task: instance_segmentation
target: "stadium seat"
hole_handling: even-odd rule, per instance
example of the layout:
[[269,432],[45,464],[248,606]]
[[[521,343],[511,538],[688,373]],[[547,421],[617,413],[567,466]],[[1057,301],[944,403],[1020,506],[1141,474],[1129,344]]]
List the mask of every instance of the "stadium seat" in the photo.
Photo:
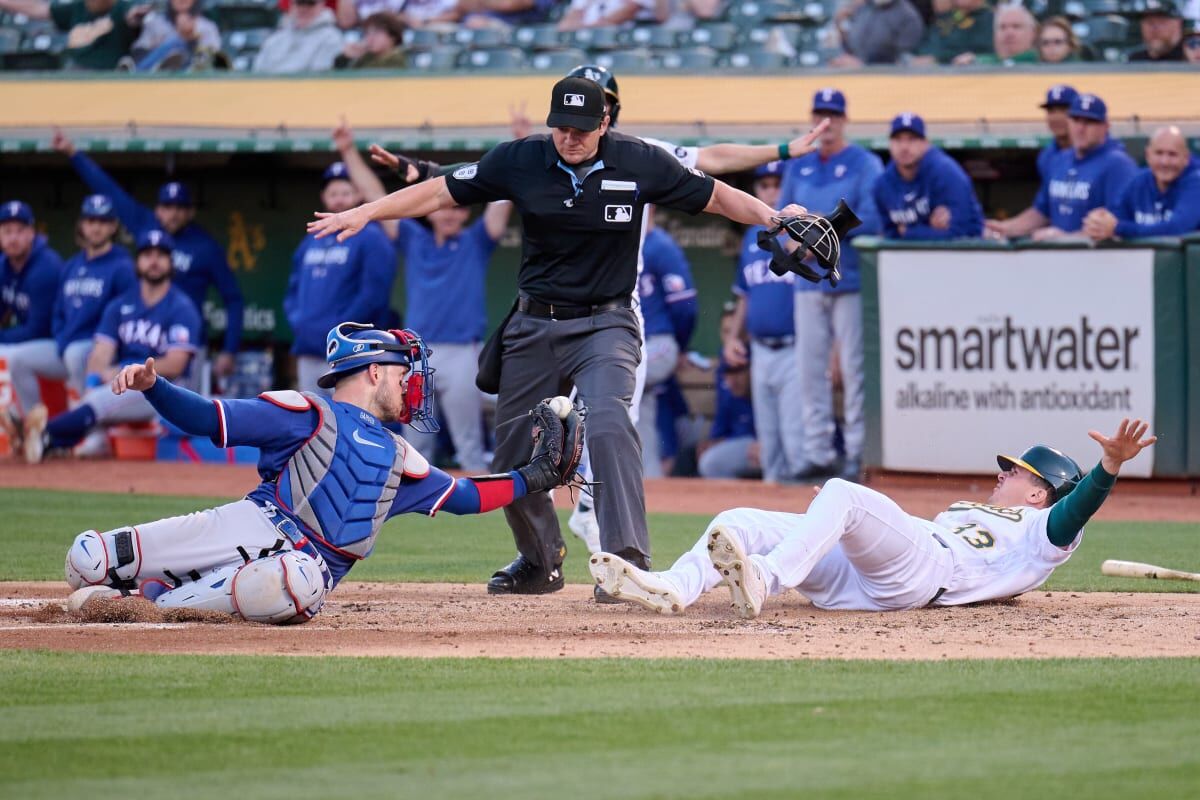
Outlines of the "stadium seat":
[[726,63],[730,68],[738,70],[779,70],[789,66],[789,60],[786,56],[776,53],[751,50],[732,53],[726,57]]
[[[818,0],[811,0],[802,4],[799,12],[802,19],[807,21],[812,24],[819,25],[823,24],[829,20],[836,9],[829,4],[823,3]],[[790,14],[786,19],[795,19]]]
[[519,49],[508,47],[503,48],[470,50],[464,53],[459,59],[458,65],[472,70],[487,71],[502,71],[519,69],[525,66],[526,62],[525,54]]
[[515,32],[513,38],[515,44],[528,51],[554,50],[561,47],[566,36],[558,30],[556,25],[537,25],[519,28]]
[[54,71],[61,70],[63,66],[63,61],[59,51],[23,49],[16,52],[6,53],[0,56],[0,61],[5,71]]
[[530,64],[534,70],[541,71],[564,73],[583,63],[587,63],[588,57],[586,52],[575,48],[546,51],[533,54],[530,58]]
[[426,28],[410,28],[405,31],[404,38],[404,42],[405,46],[416,49],[431,49],[443,43],[445,36],[442,31]]
[[223,47],[228,54],[241,54],[247,51],[257,52],[262,46],[265,40],[273,31],[267,27],[258,29],[238,30],[226,33],[223,37]]
[[767,19],[773,19],[780,14],[786,14],[793,11],[793,5],[783,0],[742,0],[742,2],[735,2],[728,11],[728,19],[742,27],[748,27]]
[[252,0],[233,0],[212,6],[207,13],[215,21],[222,32],[227,32],[250,29],[275,28],[278,21],[279,11],[273,3],[252,2]]
[[13,28],[0,28],[0,54],[7,54],[19,51],[22,37],[21,32]]
[[1074,24],[1072,28],[1078,37],[1092,46],[1098,51],[1102,51],[1106,46],[1115,46],[1127,44],[1129,37],[1130,25],[1128,20],[1122,17],[1114,15],[1104,15],[1090,18],[1082,22]]
[[789,46],[794,49],[798,49],[808,30],[797,24],[780,24],[778,25],[765,25],[753,27],[748,30],[745,37],[748,44],[760,48],[773,41]]
[[651,70],[655,65],[653,56],[648,50],[637,49],[633,50],[615,51],[595,54],[595,62],[609,69],[618,74],[644,72]]
[[509,32],[503,29],[495,28],[482,28],[478,29],[460,28],[453,33],[453,40],[461,45],[475,49],[493,49],[505,47],[509,44]]
[[451,71],[455,68],[463,49],[455,45],[443,45],[426,50],[418,50],[410,51],[408,55],[409,67],[416,70],[440,72]]
[[681,38],[685,42],[698,47],[709,47],[722,52],[733,49],[737,43],[738,37],[738,27],[730,23],[711,23],[697,26],[686,32]]
[[660,66],[665,70],[680,71],[700,71],[710,69],[717,65],[719,56],[716,50],[708,47],[685,48],[662,54],[659,59]]
[[571,32],[571,44],[582,49],[593,51],[615,50],[622,46],[621,30],[615,27],[601,27],[597,28],[585,28]]
[[680,37],[679,31],[657,26],[642,26],[636,27],[629,32],[628,37],[629,44],[635,47],[646,48],[657,50],[672,50],[678,45]]

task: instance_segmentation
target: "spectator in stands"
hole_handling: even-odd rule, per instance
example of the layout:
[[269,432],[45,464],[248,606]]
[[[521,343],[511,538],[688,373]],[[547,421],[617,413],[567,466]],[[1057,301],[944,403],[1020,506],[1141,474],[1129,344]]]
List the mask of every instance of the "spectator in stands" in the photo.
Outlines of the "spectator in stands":
[[335,67],[355,69],[401,69],[407,66],[407,57],[402,46],[403,36],[406,27],[401,17],[391,12],[376,12],[367,18],[363,25],[363,36],[360,41],[347,43],[335,61]]
[[[137,202],[121,185],[85,154],[77,151],[73,142],[59,129],[55,129],[52,145],[56,151],[69,157],[71,165],[93,192],[103,194],[112,199],[118,218],[135,237],[148,230],[160,229],[172,236],[173,283],[189,297],[202,316],[210,288],[215,288],[225,306],[226,328],[221,349],[213,363],[212,372],[217,376],[232,376],[235,368],[235,356],[240,346],[244,314],[243,294],[227,260],[225,250],[207,230],[195,221],[195,206],[186,185],[173,181],[161,185],[153,210]],[[207,363],[206,332],[202,331],[190,376],[189,388],[201,388],[203,366]]]
[[830,65],[836,67],[859,67],[865,64],[894,64],[903,56],[912,53],[920,44],[925,34],[925,25],[920,15],[908,0],[870,0],[854,5],[847,15],[837,20],[844,52],[830,59]]
[[152,421],[158,414],[139,392],[114,395],[109,384],[123,366],[155,358],[158,375],[174,381],[187,375],[201,332],[200,313],[186,294],[172,283],[171,237],[161,230],[146,230],[138,236],[136,260],[137,286],[106,304],[96,329],[93,347],[88,359],[87,391],[78,407],[48,420],[45,406],[36,406],[26,416],[23,447],[26,460],[31,463],[40,462],[47,449],[64,449],[74,447],[95,427],[119,423]]
[[960,165],[942,150],[929,144],[923,119],[913,113],[902,113],[892,121],[889,145],[892,160],[874,184],[874,196],[881,219],[884,235],[888,238],[912,240],[940,240],[980,236],[982,232],[982,211],[974,193],[972,182]]
[[1101,206],[1114,208],[1137,169],[1121,143],[1110,137],[1106,106],[1102,99],[1093,94],[1079,94],[1073,100],[1068,112],[1071,147],[1046,160],[1041,185],[1033,206],[1009,220],[988,220],[985,225],[989,235],[1000,238],[1031,236],[1036,240],[1047,240],[1072,235],[1079,236],[1084,218],[1090,210]]
[[[111,199],[103,195],[89,195],[83,202],[76,234],[82,249],[65,263],[52,304],[51,338],[37,338],[18,345],[0,346],[0,355],[6,355],[11,378],[21,411],[11,408],[9,418],[16,420],[41,402],[39,378],[66,382],[77,397],[83,394],[87,362],[92,346],[92,339],[101,314],[111,300],[131,289],[136,283],[133,265],[127,250],[114,243],[119,227]],[[19,426],[15,424],[9,427],[10,438],[18,439]]]
[[926,65],[935,63],[948,64],[961,53],[991,54],[993,46],[993,13],[984,0],[952,0],[950,8],[937,14],[932,25],[928,28],[923,43],[909,63],[916,65]]
[[534,25],[546,22],[557,0],[458,0],[457,11],[464,27],[476,29],[493,27],[506,29],[513,26]]
[[[36,231],[34,215],[29,205],[21,201],[11,200],[0,205],[0,357],[7,359],[11,369],[14,357],[19,360],[26,347],[40,348],[53,347],[52,330],[52,309],[62,267],[62,259]],[[0,407],[0,423],[8,431],[11,441],[19,441],[17,422],[31,406],[24,404],[37,398],[36,384],[31,390],[27,383],[14,386],[21,409]]]
[[[841,280],[837,286],[797,279],[795,283],[795,306],[796,356],[801,396],[800,408],[804,438],[803,459],[794,478],[809,480],[838,473],[845,480],[860,481],[865,440],[862,308],[857,251],[848,237],[841,246]],[[879,235],[882,226],[873,195],[874,186],[883,171],[882,161],[868,150],[846,141],[847,107],[843,93],[835,89],[820,89],[813,98],[812,119],[815,126],[828,119],[828,125],[820,136],[818,151],[788,162],[778,207],[801,201],[813,212],[829,214],[843,198],[857,213],[862,222],[850,236]],[[831,349],[836,349],[838,366],[843,379],[843,403],[845,459],[839,471],[836,466],[834,393],[829,370]],[[756,397],[756,425],[763,430]]]
[[252,69],[256,72],[275,73],[318,72],[331,69],[343,46],[343,37],[336,24],[334,13],[315,0],[292,0],[291,10],[280,20],[278,28],[264,42],[254,60]]
[[[301,391],[329,393],[317,386],[317,379],[329,369],[326,360],[326,333],[341,321],[351,320],[381,327],[388,324],[390,295],[396,272],[396,258],[390,241],[378,223],[371,223],[358,235],[341,242],[334,236],[317,239],[311,234],[306,235],[294,253],[293,266],[283,302],[284,312],[293,333],[292,353],[296,356],[298,387]],[[338,213],[359,205],[363,200],[343,162],[336,162],[323,171],[321,201],[327,212]]]
[[52,3],[47,0],[0,0],[0,10],[39,20],[50,19],[58,29],[68,33],[66,53],[69,67],[90,70],[113,70],[123,56],[127,55],[133,43],[138,37],[144,19],[153,7],[149,4],[134,5],[126,0],[72,0]]
[[1082,60],[1080,43],[1070,24],[1069,20],[1061,16],[1053,16],[1041,22],[1038,28],[1037,39],[1038,60],[1042,63],[1052,63],[1075,62]]
[[646,362],[645,383],[636,427],[641,441],[644,473],[645,477],[660,477],[664,475],[657,425],[658,396],[666,383],[674,374],[681,354],[686,352],[695,324],[697,309],[697,294],[688,262],[683,250],[667,232],[654,224],[655,212],[652,207],[647,216],[647,229],[642,248],[644,265],[638,283],[644,326],[644,340],[643,357]]
[[1200,21],[1189,21],[1182,44],[1186,61],[1191,64],[1200,64]]
[[1142,46],[1129,54],[1128,60],[1132,62],[1150,61],[1157,62],[1185,60],[1182,44],[1183,36],[1183,18],[1173,0],[1146,0],[1137,13],[1140,19]]
[[622,25],[636,21],[657,22],[656,9],[656,0],[572,0],[557,27],[562,31],[574,31],[579,29]]
[[1176,126],[1159,128],[1152,136],[1146,148],[1147,167],[1138,172],[1113,208],[1094,208],[1084,219],[1082,231],[1095,242],[1111,238],[1136,238],[1158,236],[1180,236],[1200,229],[1200,172],[1191,168],[1191,156],[1186,139]]
[[142,54],[136,62],[136,70],[141,71],[175,71],[188,68],[192,64],[194,56],[206,54],[210,57],[221,50],[222,43],[219,30],[213,21],[204,16],[201,0],[170,0],[165,13],[155,10],[147,15],[142,28],[142,33],[133,45],[133,52]]
[[1037,163],[1039,177],[1044,179],[1049,161],[1058,153],[1069,148],[1071,143],[1069,130],[1068,113],[1070,106],[1077,94],[1076,90],[1068,85],[1060,84],[1051,87],[1047,92],[1046,98],[1041,106],[1045,111],[1047,127],[1053,138],[1038,154]]
[[692,28],[697,21],[705,21],[717,19],[723,13],[726,3],[722,0],[655,0],[655,15],[662,26],[675,30],[686,30]]
[[432,27],[450,29],[459,21],[460,13],[458,6],[458,0],[406,0],[403,5],[402,17],[408,26],[414,28],[428,28]]
[[760,447],[755,435],[755,431],[748,364],[735,367],[721,364],[716,373],[716,406],[709,440],[699,443],[697,450],[699,475],[705,478],[751,478],[761,476]]
[[1007,66],[1017,63],[1035,63],[1039,60],[1036,47],[1038,24],[1032,13],[1019,4],[1006,4],[1000,6],[994,13],[994,33],[990,53],[963,52],[953,58],[951,63],[957,66],[976,64],[987,65],[1001,64]]
[[402,16],[407,0],[336,0],[331,6],[335,12],[335,18],[339,27],[345,30],[350,30],[365,24],[366,20],[374,14],[383,13],[390,13]]

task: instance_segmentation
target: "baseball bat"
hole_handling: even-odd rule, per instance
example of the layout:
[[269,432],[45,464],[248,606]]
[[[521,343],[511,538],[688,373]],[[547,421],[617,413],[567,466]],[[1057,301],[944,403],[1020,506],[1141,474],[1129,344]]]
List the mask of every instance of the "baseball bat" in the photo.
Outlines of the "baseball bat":
[[1193,581],[1200,581],[1200,573],[1193,573],[1171,569],[1144,563],[1119,560],[1107,560],[1102,563],[1101,570],[1102,574],[1108,576],[1153,579],[1159,579]]

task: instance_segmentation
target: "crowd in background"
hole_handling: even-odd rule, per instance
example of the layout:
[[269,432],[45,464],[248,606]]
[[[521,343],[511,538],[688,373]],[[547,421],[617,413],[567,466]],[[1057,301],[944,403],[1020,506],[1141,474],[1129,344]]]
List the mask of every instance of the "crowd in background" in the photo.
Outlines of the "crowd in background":
[[[244,5],[188,0],[137,3],[130,0],[0,0],[0,10],[39,33],[50,49],[61,48],[68,68],[94,70],[169,71],[236,68],[268,73],[318,72],[333,69],[404,69],[418,30],[425,33],[419,44],[426,48],[440,34],[478,49],[503,48],[529,41],[544,52],[596,44],[593,38],[575,33],[591,29],[611,31],[616,38],[637,27],[660,32],[608,42],[605,49],[643,49],[648,43],[658,56],[675,48],[674,33],[728,17],[735,4],[721,0],[281,0],[276,8],[251,0]],[[799,2],[793,12],[814,31],[810,66],[1028,64],[1099,60],[1200,63],[1200,0],[1139,0],[1123,8],[1123,17],[1136,23],[1135,43],[1121,29],[1102,42],[1111,52],[1101,53],[1080,35],[1091,24],[1063,16],[1064,1],[994,4],[980,0],[831,0],[827,19],[802,18]],[[748,47],[795,59],[801,46],[786,22],[784,27],[766,25],[763,41],[750,37]],[[514,35],[515,29],[551,29],[549,37]],[[43,21],[65,38],[40,34]],[[794,13],[783,3],[783,19]],[[708,47],[711,37],[695,40]],[[479,38],[473,31],[493,32]]]

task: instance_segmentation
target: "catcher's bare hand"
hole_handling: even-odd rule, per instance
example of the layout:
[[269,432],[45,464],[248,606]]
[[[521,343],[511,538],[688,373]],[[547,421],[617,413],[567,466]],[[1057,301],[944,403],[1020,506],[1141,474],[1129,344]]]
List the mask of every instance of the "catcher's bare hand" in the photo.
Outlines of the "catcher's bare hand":
[[370,214],[363,205],[340,213],[317,212],[313,213],[317,219],[307,224],[307,232],[315,235],[316,240],[337,233],[337,241],[342,242],[360,232],[371,220]]
[[155,361],[154,357],[148,357],[144,364],[135,364],[124,366],[112,381],[111,388],[115,395],[120,395],[129,390],[145,391],[152,387],[156,381],[158,376],[155,367]]
[[1144,448],[1154,444],[1157,440],[1156,436],[1143,437],[1148,430],[1150,424],[1139,419],[1131,420],[1125,417],[1120,424],[1115,434],[1111,437],[1107,437],[1095,430],[1088,431],[1088,436],[1101,445],[1104,452],[1101,463],[1106,472],[1114,475],[1118,473],[1121,464],[1136,457]]

